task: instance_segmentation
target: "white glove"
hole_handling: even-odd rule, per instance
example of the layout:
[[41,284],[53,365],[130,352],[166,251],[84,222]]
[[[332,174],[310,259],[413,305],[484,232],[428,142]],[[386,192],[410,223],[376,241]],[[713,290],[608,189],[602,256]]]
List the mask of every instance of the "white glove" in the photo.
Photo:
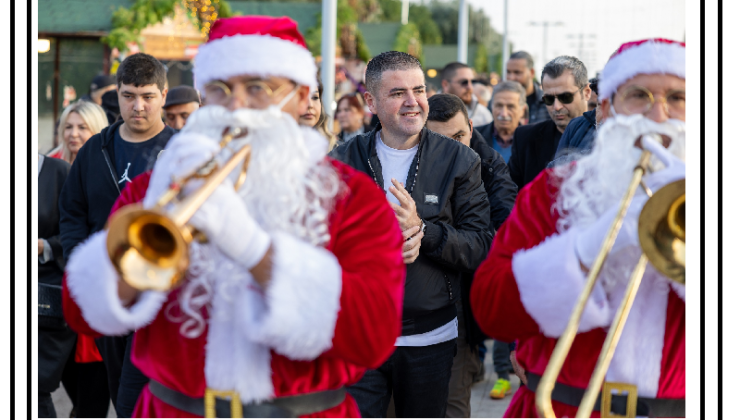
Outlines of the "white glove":
[[[617,203],[606,211],[591,225],[577,232],[575,243],[576,252],[581,262],[587,267],[591,267],[597,256],[607,235],[608,231],[617,215],[620,203]],[[623,222],[613,246],[611,252],[616,253],[628,246],[635,246],[639,245],[637,229],[639,215],[648,197],[638,192],[630,204]]]
[[233,185],[228,179],[218,187],[193,216],[189,223],[199,230],[227,256],[247,269],[252,269],[264,256],[270,245],[270,237],[255,221],[250,215],[243,201],[234,190]]
[[643,148],[649,151],[665,165],[665,168],[650,174],[644,178],[645,183],[654,193],[661,188],[668,184],[681,179],[685,179],[685,163],[679,158],[665,148],[659,143],[648,136],[644,136],[642,140]]
[[213,157],[220,149],[217,142],[200,134],[192,133],[178,133],[171,141],[169,145],[158,158],[151,176],[146,196],[143,202],[144,207],[149,208],[153,206],[158,198],[167,190],[173,179],[178,179],[191,173]]

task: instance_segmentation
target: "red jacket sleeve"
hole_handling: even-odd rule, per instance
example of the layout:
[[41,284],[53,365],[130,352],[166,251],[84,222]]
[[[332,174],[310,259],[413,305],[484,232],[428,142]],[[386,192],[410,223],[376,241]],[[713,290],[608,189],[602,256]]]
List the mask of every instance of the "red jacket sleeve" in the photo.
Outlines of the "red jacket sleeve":
[[342,269],[342,287],[339,310],[332,347],[326,355],[339,357],[359,366],[374,368],[382,364],[394,350],[396,337],[400,336],[404,285],[406,269],[402,256],[403,236],[395,216],[384,194],[368,176],[336,161],[332,161],[347,185],[346,194],[338,200],[330,229],[332,238],[328,248],[335,254]]
[[506,342],[511,342],[526,336],[540,334],[539,326],[525,310],[521,301],[518,287],[512,271],[512,258],[516,252],[534,247],[556,232],[557,217],[553,208],[554,199],[557,193],[556,187],[552,185],[553,179],[549,171],[543,171],[538,177],[526,186],[519,194],[510,216],[497,232],[491,249],[487,258],[476,272],[471,291],[471,305],[474,316],[483,331],[492,338]]
[[[64,317],[69,326],[75,331],[79,333],[97,337],[102,336],[98,332],[92,329],[83,318],[80,309],[69,294],[66,278],[66,273],[63,280],[62,295],[62,301]],[[120,208],[126,205],[139,202],[144,198],[148,187],[151,171],[142,174],[134,178],[124,189],[121,194],[112,207],[109,217],[113,214]]]

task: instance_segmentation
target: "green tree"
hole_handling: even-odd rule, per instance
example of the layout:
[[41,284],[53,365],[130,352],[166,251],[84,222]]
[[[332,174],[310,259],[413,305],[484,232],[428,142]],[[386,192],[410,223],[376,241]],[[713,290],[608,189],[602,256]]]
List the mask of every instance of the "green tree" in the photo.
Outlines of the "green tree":
[[[337,27],[336,40],[340,40],[342,28],[346,26],[351,26],[355,34],[356,50],[356,54],[358,58],[364,61],[369,61],[371,57],[363,38],[361,32],[356,26],[358,19],[357,11],[351,7],[348,0],[337,0]],[[305,38],[308,48],[314,56],[321,56],[322,16],[318,13],[316,26],[308,29],[305,34]]]
[[489,71],[488,52],[486,47],[482,44],[478,44],[475,55],[474,64],[474,70],[479,73],[486,73]]
[[421,37],[418,29],[414,23],[410,22],[408,24],[402,25],[397,34],[393,49],[396,51],[405,52],[417,58],[421,62],[422,66],[424,61],[422,48]]
[[[495,31],[492,27],[489,18],[484,14],[482,10],[476,10],[469,6],[469,15],[468,44],[475,44],[484,45],[487,50],[489,55],[495,54],[501,50],[502,40],[502,36]],[[441,35],[442,43],[447,44],[457,44],[458,40],[458,23],[459,15],[457,2],[434,0],[428,6],[432,18],[436,23]]]

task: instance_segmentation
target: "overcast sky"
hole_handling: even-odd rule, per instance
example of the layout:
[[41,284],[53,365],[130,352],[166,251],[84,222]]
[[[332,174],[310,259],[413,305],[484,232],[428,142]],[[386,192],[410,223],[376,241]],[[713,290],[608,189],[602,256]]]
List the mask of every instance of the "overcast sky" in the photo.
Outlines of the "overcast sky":
[[[685,31],[685,0],[623,0],[615,1],[587,0],[575,0],[555,2],[551,0],[508,0],[508,20],[509,38],[516,50],[526,50],[533,56],[538,77],[544,62],[560,55],[573,55],[585,62],[591,78],[601,70],[611,54],[624,42],[651,37],[662,37],[684,41]],[[490,19],[495,30],[503,34],[504,21],[503,14],[504,0],[467,0],[474,9],[483,9]],[[543,61],[543,21],[562,22],[562,26],[549,26]],[[540,26],[530,26],[529,22],[539,22]],[[582,33],[583,47],[578,44]]]

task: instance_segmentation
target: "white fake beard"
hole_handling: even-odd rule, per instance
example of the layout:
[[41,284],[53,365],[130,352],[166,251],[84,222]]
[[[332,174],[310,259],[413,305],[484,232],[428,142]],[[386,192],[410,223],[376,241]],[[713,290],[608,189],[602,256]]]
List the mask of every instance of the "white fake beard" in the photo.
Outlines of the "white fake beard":
[[[561,215],[556,225],[559,232],[563,232],[574,226],[587,226],[596,221],[603,212],[620,201],[626,191],[642,151],[634,146],[635,141],[641,134],[658,133],[668,135],[673,140],[667,149],[680,159],[685,160],[685,122],[678,120],[669,120],[663,123],[657,123],[641,115],[626,116],[617,115],[606,119],[597,132],[592,152],[579,159],[575,165],[561,165],[554,168],[555,179],[560,179],[559,193],[553,208]],[[663,163],[654,156],[650,159],[652,167],[656,172],[664,168]],[[638,189],[638,194],[645,193]]]
[[[218,142],[227,127],[245,127],[248,131],[247,137],[234,139],[229,149],[220,153],[218,159],[221,165],[236,150],[249,143],[252,147],[246,179],[238,192],[245,202],[249,213],[266,232],[285,232],[300,238],[316,246],[325,246],[330,238],[328,227],[329,218],[337,196],[344,191],[344,185],[333,166],[325,158],[328,146],[326,139],[313,129],[299,126],[293,118],[274,107],[263,110],[242,109],[232,112],[220,106],[206,106],[192,114],[182,131],[202,134]],[[215,291],[228,298],[230,288],[236,283],[244,281],[243,270],[235,270],[231,261],[212,245],[201,245],[194,242],[190,249],[191,264],[188,271],[187,280],[180,293],[179,300],[182,316],[169,316],[174,323],[184,321],[180,329],[181,334],[191,338],[199,336],[205,330],[205,321],[202,315],[203,308],[209,309]],[[238,179],[240,166],[229,175],[232,181]]]

